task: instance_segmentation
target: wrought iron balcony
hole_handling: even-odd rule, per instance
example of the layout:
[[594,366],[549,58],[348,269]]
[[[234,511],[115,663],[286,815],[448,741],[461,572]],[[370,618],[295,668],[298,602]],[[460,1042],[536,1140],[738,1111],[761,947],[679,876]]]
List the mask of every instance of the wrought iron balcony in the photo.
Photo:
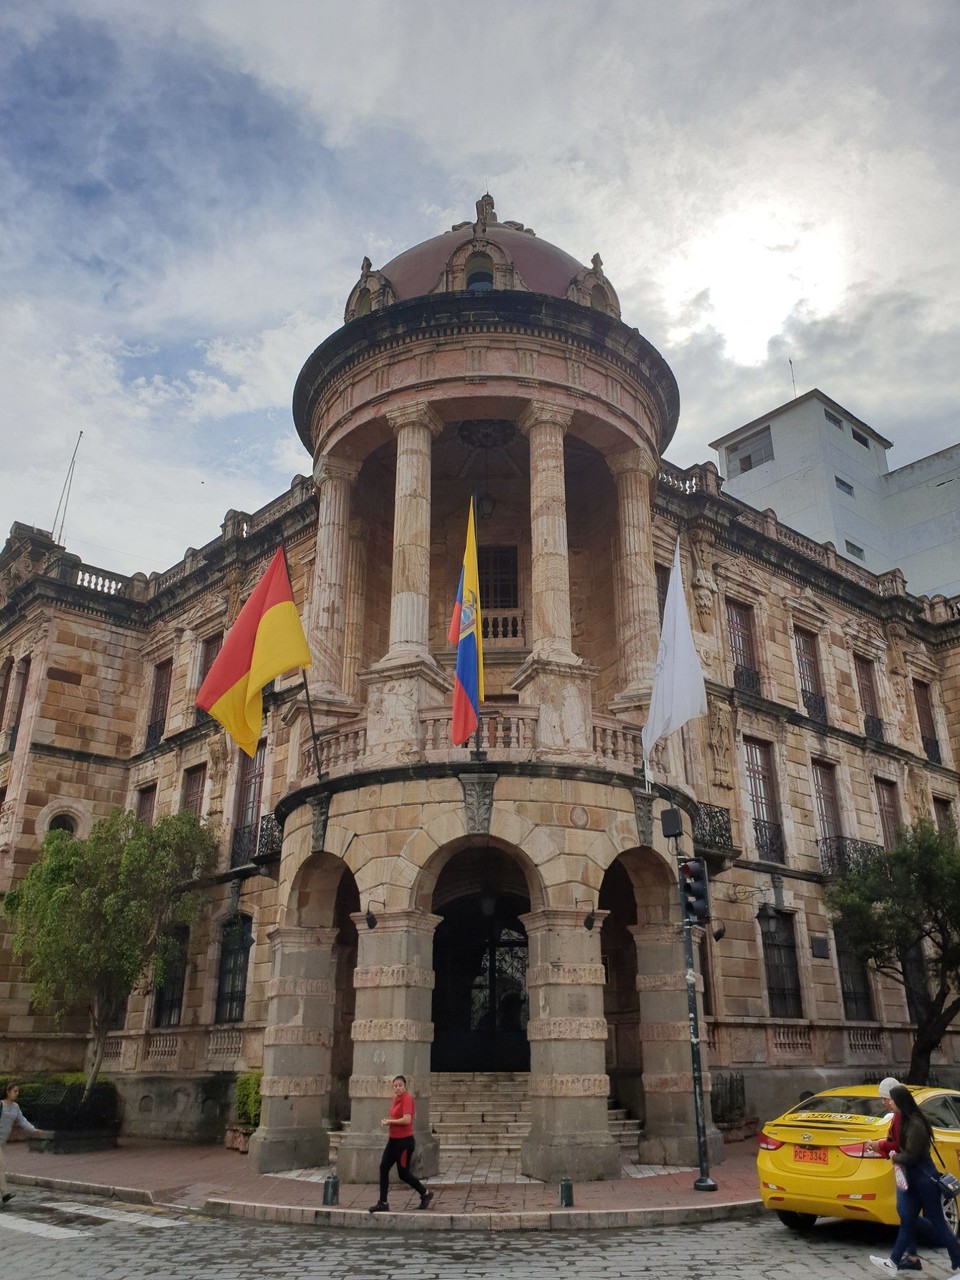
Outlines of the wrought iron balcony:
[[881,743],[885,741],[883,720],[874,716],[867,715],[864,719],[864,735],[868,738]]
[[281,827],[271,812],[262,816],[259,826],[259,832],[257,844],[257,861],[268,861],[280,855],[282,840],[282,832]]
[[859,870],[869,861],[878,856],[882,856],[884,851],[882,846],[877,844],[844,837],[830,837],[819,839],[819,851],[821,868],[823,875],[829,877],[845,875]]
[[824,695],[808,690],[802,690],[802,700],[809,718],[820,723],[827,723],[826,702]]
[[147,727],[144,747],[145,751],[158,746],[162,738],[165,724],[164,719],[160,719],[152,722]]
[[696,847],[729,851],[733,851],[733,845],[729,809],[707,804],[697,804],[695,811],[693,829],[693,842]]
[[755,818],[753,823],[756,848],[758,856],[766,860],[783,864],[785,860],[784,851],[783,831],[781,824]]
[[734,686],[738,691],[759,695],[761,690],[759,672],[755,669],[737,664],[734,668]]
[[230,869],[251,864],[257,851],[260,823],[258,821],[252,824],[236,828],[233,833],[231,842],[230,863]]
[[938,739],[934,737],[922,736],[922,746],[927,759],[932,763],[939,765],[942,763],[942,759]]

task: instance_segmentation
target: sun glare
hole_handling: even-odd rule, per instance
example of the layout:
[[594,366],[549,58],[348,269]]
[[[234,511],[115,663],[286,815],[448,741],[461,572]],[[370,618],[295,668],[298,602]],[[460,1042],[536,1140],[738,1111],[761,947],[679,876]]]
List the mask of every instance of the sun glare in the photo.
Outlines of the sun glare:
[[666,303],[675,318],[669,337],[678,342],[707,329],[713,329],[723,337],[728,357],[741,364],[758,364],[765,359],[768,341],[780,332],[789,315],[800,306],[809,315],[825,315],[838,304],[844,290],[844,266],[838,229],[829,225],[817,226],[783,208],[758,206],[726,216],[694,240],[667,268],[662,279]]

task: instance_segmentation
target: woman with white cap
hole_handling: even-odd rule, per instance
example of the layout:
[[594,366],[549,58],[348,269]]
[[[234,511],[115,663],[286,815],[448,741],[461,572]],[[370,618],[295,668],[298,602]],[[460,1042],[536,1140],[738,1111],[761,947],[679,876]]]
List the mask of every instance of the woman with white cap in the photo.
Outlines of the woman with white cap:
[[[891,1120],[886,1138],[878,1141],[869,1141],[864,1145],[888,1159],[900,1149],[901,1114],[891,1099],[891,1090],[902,1086],[894,1076],[882,1079],[878,1087],[879,1097],[887,1102],[892,1112]],[[908,1239],[897,1270],[922,1270],[922,1263],[916,1252],[915,1235]],[[896,1182],[896,1203],[898,1216],[902,1223],[907,1208],[905,1195],[906,1187],[900,1184],[905,1181],[901,1173]]]

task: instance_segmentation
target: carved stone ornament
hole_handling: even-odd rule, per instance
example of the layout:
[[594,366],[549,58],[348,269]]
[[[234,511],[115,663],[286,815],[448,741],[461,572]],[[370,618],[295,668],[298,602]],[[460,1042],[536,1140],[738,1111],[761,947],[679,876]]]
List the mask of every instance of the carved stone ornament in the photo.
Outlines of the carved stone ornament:
[[469,834],[489,835],[492,814],[494,786],[498,775],[494,773],[460,774],[459,779],[463,791],[465,826]]
[[312,852],[324,851],[330,803],[330,794],[325,792],[311,799],[310,803],[313,810],[312,833]]
[[634,802],[639,845],[651,847],[653,843],[653,797],[639,788],[631,788]]
[[730,774],[730,713],[728,708],[721,703],[715,702],[711,706],[710,723],[710,749],[712,761],[712,784],[729,790],[732,785]]

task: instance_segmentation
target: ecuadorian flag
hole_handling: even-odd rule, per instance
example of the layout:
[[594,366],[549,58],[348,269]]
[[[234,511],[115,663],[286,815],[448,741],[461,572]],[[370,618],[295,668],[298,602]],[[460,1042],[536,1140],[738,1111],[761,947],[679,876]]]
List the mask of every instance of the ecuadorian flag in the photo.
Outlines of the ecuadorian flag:
[[471,498],[468,520],[465,552],[448,637],[449,643],[457,643],[457,651],[452,709],[451,739],[454,745],[462,745],[476,729],[479,721],[479,707],[484,698],[481,618],[474,511],[474,505]]
[[213,716],[243,751],[253,758],[260,736],[263,716],[262,689],[271,679],[292,668],[310,666],[311,657],[293,599],[283,551],[281,547],[238,615],[198,692],[195,705]]

